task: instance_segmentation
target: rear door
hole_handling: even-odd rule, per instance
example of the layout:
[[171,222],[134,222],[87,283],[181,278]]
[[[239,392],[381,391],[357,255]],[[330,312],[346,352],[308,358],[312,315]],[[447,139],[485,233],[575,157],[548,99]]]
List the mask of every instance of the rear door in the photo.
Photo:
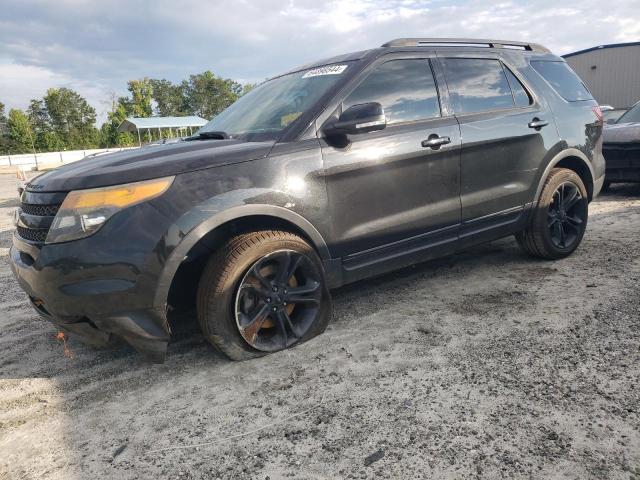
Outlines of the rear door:
[[452,107],[460,124],[462,140],[461,159],[461,191],[462,219],[461,238],[484,232],[490,235],[495,235],[494,227],[507,231],[516,227],[523,218],[523,207],[532,200],[537,178],[537,171],[558,137],[552,115],[545,101],[536,97],[521,77],[499,57],[458,54],[442,54],[440,61],[447,83]]
[[[346,145],[334,145],[321,138],[332,231],[332,254],[342,257],[353,255],[344,263],[374,262],[385,256],[389,257],[426,249],[432,244],[455,242],[460,219],[459,178],[460,137],[458,124],[453,116],[443,116],[428,53],[418,57],[400,58],[396,56],[383,58],[366,70],[338,100],[337,111],[343,111],[352,105],[378,101],[384,108],[388,123],[386,128],[380,131],[350,136]],[[422,143],[436,137],[443,137],[449,140],[445,145],[431,147]]]

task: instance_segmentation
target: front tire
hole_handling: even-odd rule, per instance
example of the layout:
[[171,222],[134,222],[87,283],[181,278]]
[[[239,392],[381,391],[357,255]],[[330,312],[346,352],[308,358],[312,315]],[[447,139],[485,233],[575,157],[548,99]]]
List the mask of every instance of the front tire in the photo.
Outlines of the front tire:
[[588,198],[586,189],[581,179],[577,173],[571,170],[562,168],[555,168],[551,172],[545,183],[538,202],[534,209],[529,227],[516,235],[516,239],[524,251],[533,256],[546,259],[558,259],[566,257],[572,253],[580,244],[586,229],[588,217]]
[[331,299],[326,284],[321,262],[315,251],[305,240],[294,234],[282,231],[258,231],[240,235],[231,239],[209,259],[200,281],[197,296],[197,315],[202,330],[206,338],[219,350],[232,360],[247,360],[297,345],[323,332],[328,324],[331,314]]

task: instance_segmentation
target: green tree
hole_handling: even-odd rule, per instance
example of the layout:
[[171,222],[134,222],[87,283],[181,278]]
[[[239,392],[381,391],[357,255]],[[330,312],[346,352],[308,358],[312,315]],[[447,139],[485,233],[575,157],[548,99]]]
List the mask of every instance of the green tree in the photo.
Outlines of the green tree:
[[64,140],[58,132],[54,131],[44,100],[37,100],[33,99],[27,109],[27,113],[34,137],[35,150],[43,152],[61,150],[66,147]]
[[25,153],[32,153],[34,148],[33,139],[33,133],[27,115],[20,110],[15,109],[11,109],[8,116],[7,123],[8,135],[10,143],[10,153],[18,154]]
[[258,84],[254,83],[243,84],[242,89],[241,96],[242,96],[248,93],[254,89]]
[[189,114],[187,108],[184,87],[183,83],[177,85],[165,79],[150,79],[153,93],[153,99],[156,105],[154,113],[159,116],[183,116]]
[[132,146],[137,144],[137,139],[130,133],[125,132],[123,133],[118,132],[117,129],[126,118],[131,115],[131,103],[127,98],[122,97],[113,102],[112,111],[108,113],[108,120],[102,126],[100,130],[100,136],[99,145],[103,148]]
[[200,74],[190,76],[188,80],[183,81],[182,84],[185,94],[187,107],[189,112],[194,115],[198,115],[206,119],[210,119],[222,111],[234,102],[242,93],[243,88],[241,84],[230,79],[226,79],[216,76],[211,71],[207,71]]
[[7,120],[5,112],[5,106],[1,101],[0,104],[0,135],[2,135],[6,133],[6,122]]
[[51,129],[68,149],[91,148],[97,146],[98,132],[94,125],[96,118],[96,111],[84,98],[74,91],[64,87],[49,89],[43,100],[44,106]]
[[146,77],[138,80],[130,80],[128,83],[128,89],[132,97],[130,101],[131,105],[131,112],[134,117],[150,117],[152,114],[153,86],[151,80]]

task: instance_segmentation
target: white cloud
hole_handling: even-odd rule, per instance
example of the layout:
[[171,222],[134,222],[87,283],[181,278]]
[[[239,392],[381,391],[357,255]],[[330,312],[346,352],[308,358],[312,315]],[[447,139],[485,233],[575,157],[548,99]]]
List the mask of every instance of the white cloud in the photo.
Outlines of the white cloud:
[[99,124],[105,120],[108,109],[108,88],[100,85],[92,85],[64,74],[58,73],[43,67],[19,64],[0,60],[0,98],[5,104],[7,112],[10,108],[26,109],[31,99],[42,98],[49,88],[68,87],[80,93],[96,109]]
[[[528,1],[504,0],[498,3],[467,0],[298,0],[240,0],[224,5],[218,1],[188,0],[142,0],[132,9],[130,0],[99,2],[85,0],[4,0],[0,12],[0,60],[0,100],[10,105],[25,106],[30,98],[40,96],[50,86],[67,85],[85,95],[99,112],[105,109],[109,91],[126,92],[126,80],[147,76],[177,81],[208,69],[226,77],[256,81],[311,61],[345,52],[376,47],[395,37],[477,37],[533,41],[544,45],[561,54],[601,44],[640,40],[640,11],[637,0],[617,0],[611,3],[594,0],[542,0]],[[14,80],[4,78],[9,72]]]

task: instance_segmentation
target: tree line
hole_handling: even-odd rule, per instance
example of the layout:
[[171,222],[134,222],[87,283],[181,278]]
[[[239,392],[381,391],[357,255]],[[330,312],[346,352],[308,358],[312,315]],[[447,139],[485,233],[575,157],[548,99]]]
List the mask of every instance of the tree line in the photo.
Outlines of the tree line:
[[[26,110],[12,109],[5,113],[5,106],[0,100],[0,155],[67,150],[132,146],[138,143],[137,136],[130,133],[120,133],[116,130],[126,117],[175,116],[196,115],[206,119],[211,119],[254,86],[250,84],[243,85],[233,80],[220,77],[208,70],[177,83],[164,79],[143,78],[129,81],[127,85],[129,94],[123,97],[114,97],[106,120],[100,128],[96,127],[96,110],[78,93],[66,87],[49,89],[42,99],[33,99]],[[158,132],[143,133],[143,141],[152,141],[158,138]]]

